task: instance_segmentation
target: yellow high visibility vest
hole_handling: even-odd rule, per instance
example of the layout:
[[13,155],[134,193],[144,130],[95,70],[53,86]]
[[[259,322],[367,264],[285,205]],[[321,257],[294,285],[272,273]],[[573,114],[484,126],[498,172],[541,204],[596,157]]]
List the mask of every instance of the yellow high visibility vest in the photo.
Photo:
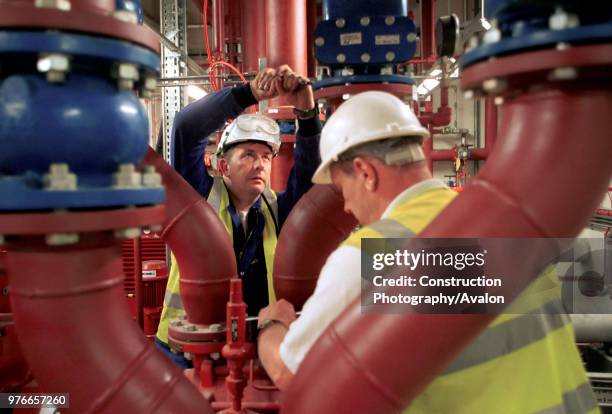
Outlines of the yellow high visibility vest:
[[[267,276],[267,281],[269,302],[272,303],[276,301],[273,285],[273,269],[274,257],[277,241],[278,208],[276,194],[270,189],[266,189],[262,195],[262,210],[265,221],[263,236],[263,243]],[[185,313],[179,290],[180,273],[174,255],[171,255],[171,267],[164,299],[164,304],[156,336],[161,342],[168,343],[168,327],[171,320],[180,317]],[[228,191],[220,177],[215,177],[212,188],[207,200],[213,209],[217,212],[227,231],[231,242],[233,241],[233,231],[231,215],[229,211],[230,200]]]
[[[576,346],[573,328],[567,315],[563,314],[558,279],[550,269],[538,277],[510,306],[506,313],[499,316],[452,362],[450,366],[429,385],[404,412],[404,414],[479,414],[483,413],[508,414],[538,413],[543,414],[574,414],[599,412]],[[384,238],[411,237],[421,232],[454,198],[457,194],[441,186],[433,185],[405,198],[383,219],[354,233],[345,243],[361,249],[361,238]],[[512,309],[521,309],[513,314]]]

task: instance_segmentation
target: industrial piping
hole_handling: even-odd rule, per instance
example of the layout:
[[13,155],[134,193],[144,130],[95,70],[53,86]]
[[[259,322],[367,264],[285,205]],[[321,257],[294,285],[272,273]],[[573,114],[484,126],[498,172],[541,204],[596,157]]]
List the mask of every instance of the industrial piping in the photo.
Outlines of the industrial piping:
[[356,226],[357,222],[353,215],[344,212],[344,202],[341,195],[330,185],[316,185],[307,192],[293,208],[284,225],[278,240],[274,266],[274,287],[277,298],[284,298],[294,305],[295,309],[299,310],[314,291],[320,271],[329,255],[348,235]]
[[167,217],[161,236],[174,253],[180,269],[180,293],[189,322],[206,325],[223,322],[225,318],[225,308],[229,295],[230,279],[237,277],[236,259],[226,231],[218,216],[203,197],[198,193],[155,152],[150,147],[143,163],[153,166],[162,176],[167,193],[166,211]]
[[50,250],[45,244],[33,245],[29,242],[27,251],[13,251],[7,256],[11,286],[11,302],[20,343],[36,378],[46,392],[70,394],[70,408],[66,412],[85,413],[150,412],[168,412],[175,411],[189,413],[212,412],[206,402],[181,371],[155,350],[132,320],[124,297],[120,245],[112,236],[104,238],[97,234],[75,246]]
[[[612,109],[612,94],[610,90],[600,90],[601,83],[587,80],[578,88],[558,83],[508,101],[502,108],[502,123],[499,136],[488,163],[475,180],[419,237],[526,237],[533,238],[574,237],[579,233],[599,203],[612,175],[608,154],[612,153],[612,143],[607,132],[607,115]],[[328,328],[306,357],[284,398],[283,413],[375,412],[388,413],[403,410],[492,319],[495,315],[362,315],[358,299]],[[477,64],[465,71],[462,86],[469,89],[482,85],[483,80],[505,71],[508,77],[521,64],[541,63],[541,71],[552,70],[564,60],[587,66],[598,60],[600,65],[611,65],[610,54],[581,51],[577,46],[575,51],[528,52],[518,63],[513,56]],[[522,280],[517,280],[517,288],[522,288],[537,274],[525,264]],[[551,256],[562,249],[553,240],[546,247]],[[534,252],[522,251],[526,263],[535,264]],[[321,366],[334,375],[321,375]],[[338,399],[341,393],[352,397]],[[561,210],[557,208],[561,202],[566,207]],[[413,338],[427,338],[420,342]]]

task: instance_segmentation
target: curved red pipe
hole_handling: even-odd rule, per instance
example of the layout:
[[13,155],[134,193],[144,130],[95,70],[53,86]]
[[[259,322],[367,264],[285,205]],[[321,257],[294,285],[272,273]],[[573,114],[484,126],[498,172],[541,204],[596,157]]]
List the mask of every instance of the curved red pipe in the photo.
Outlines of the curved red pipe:
[[202,324],[220,323],[225,321],[225,309],[229,294],[229,280],[238,276],[236,262],[232,246],[226,230],[215,211],[208,205],[207,201],[188,184],[181,176],[150,148],[143,162],[156,168],[157,172],[161,174],[167,191],[166,214],[167,220],[161,235],[173,252],[180,267],[180,288],[181,296],[188,320],[193,323]]
[[170,412],[193,413],[213,413],[207,402],[181,371],[151,346],[132,319],[124,295],[120,242],[109,236],[83,234],[78,245],[54,248],[28,240],[28,244],[11,251],[7,259],[11,290],[11,305],[14,313],[15,325],[22,349],[38,381],[47,393],[69,393],[69,409],[62,408],[62,412],[88,413],[165,413]]
[[[612,93],[608,90],[570,90],[548,89],[517,98],[502,107],[503,113],[499,136],[488,163],[471,185],[435,220],[418,236],[423,237],[573,237],[577,235],[598,205],[612,174],[609,156],[612,152],[612,142],[609,138],[607,117],[612,109]],[[283,413],[320,412],[363,412],[391,413],[403,410],[492,319],[495,315],[362,315],[358,298],[326,331],[304,360],[284,398]],[[523,288],[534,274],[529,267],[522,280],[517,280],[516,288]],[[526,249],[522,253],[526,263],[534,259],[533,253]],[[336,398],[344,394],[351,398]]]
[[306,300],[312,295],[321,269],[327,257],[348,235],[355,227],[357,222],[353,215],[344,212],[342,195],[330,185],[316,185],[307,192],[294,207],[283,226],[277,245],[274,267],[274,287],[277,298],[283,298],[292,303],[297,310],[301,309]]

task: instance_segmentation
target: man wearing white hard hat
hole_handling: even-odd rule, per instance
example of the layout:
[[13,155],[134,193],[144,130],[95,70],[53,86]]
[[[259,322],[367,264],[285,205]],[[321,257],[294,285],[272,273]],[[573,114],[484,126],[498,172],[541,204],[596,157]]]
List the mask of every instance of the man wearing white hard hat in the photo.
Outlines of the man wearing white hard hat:
[[[249,315],[257,315],[260,309],[275,300],[272,282],[272,269],[278,233],[292,207],[311,186],[311,178],[320,161],[318,148],[321,125],[317,115],[312,88],[307,80],[284,65],[276,69],[262,70],[251,83],[231,88],[225,88],[212,93],[189,105],[175,116],[172,137],[172,157],[174,167],[209,203],[218,214],[232,238],[239,276],[242,280],[244,301]],[[294,106],[298,122],[293,166],[284,192],[277,194],[269,188],[272,160],[279,150],[281,142],[279,126],[275,120],[260,114],[240,114],[252,104],[282,95],[288,104]],[[173,264],[168,281],[162,314],[156,337],[157,345],[180,366],[188,366],[189,362],[168,352],[168,325],[170,321],[184,314],[179,292],[179,268]],[[221,175],[213,178],[207,172],[203,158],[209,135],[220,128],[227,120],[234,119],[224,130],[217,146],[218,167]]]
[[[332,321],[361,294],[361,238],[409,238],[421,232],[457,196],[440,181],[433,178],[427,166],[421,143],[428,134],[407,105],[393,95],[373,91],[356,95],[340,106],[323,128],[320,145],[321,163],[313,178],[314,183],[335,185],[343,194],[345,211],[353,213],[363,227],[354,233],[329,256],[320,274],[314,293],[305,304],[298,319],[291,304],[281,300],[260,311],[259,321],[262,326],[258,341],[259,356],[268,374],[281,389],[287,387],[309,350]],[[552,315],[550,309],[560,303],[560,296],[526,314],[501,315],[407,408],[406,413],[578,413],[597,412],[597,408],[576,348],[571,324],[560,308]],[[544,275],[538,279],[543,284],[549,282]],[[549,301],[552,297],[544,295],[544,300]]]

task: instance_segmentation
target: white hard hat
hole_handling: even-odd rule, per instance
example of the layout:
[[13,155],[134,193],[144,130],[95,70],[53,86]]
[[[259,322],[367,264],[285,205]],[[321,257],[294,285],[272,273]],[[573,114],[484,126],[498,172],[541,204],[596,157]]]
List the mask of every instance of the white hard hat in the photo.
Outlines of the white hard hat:
[[275,155],[278,151],[281,143],[280,138],[280,130],[278,124],[272,119],[266,116],[259,114],[244,114],[239,116],[230,123],[223,132],[217,148],[216,156],[222,156],[229,147],[242,142],[253,141],[260,141],[270,147]]
[[312,181],[317,184],[331,184],[331,178],[329,169],[332,163],[337,161],[339,156],[350,148],[369,142],[395,137],[410,136],[428,137],[430,132],[422,126],[410,108],[398,98],[389,93],[377,91],[368,91],[356,95],[345,102],[333,113],[323,128],[320,143],[321,164],[314,174]]

